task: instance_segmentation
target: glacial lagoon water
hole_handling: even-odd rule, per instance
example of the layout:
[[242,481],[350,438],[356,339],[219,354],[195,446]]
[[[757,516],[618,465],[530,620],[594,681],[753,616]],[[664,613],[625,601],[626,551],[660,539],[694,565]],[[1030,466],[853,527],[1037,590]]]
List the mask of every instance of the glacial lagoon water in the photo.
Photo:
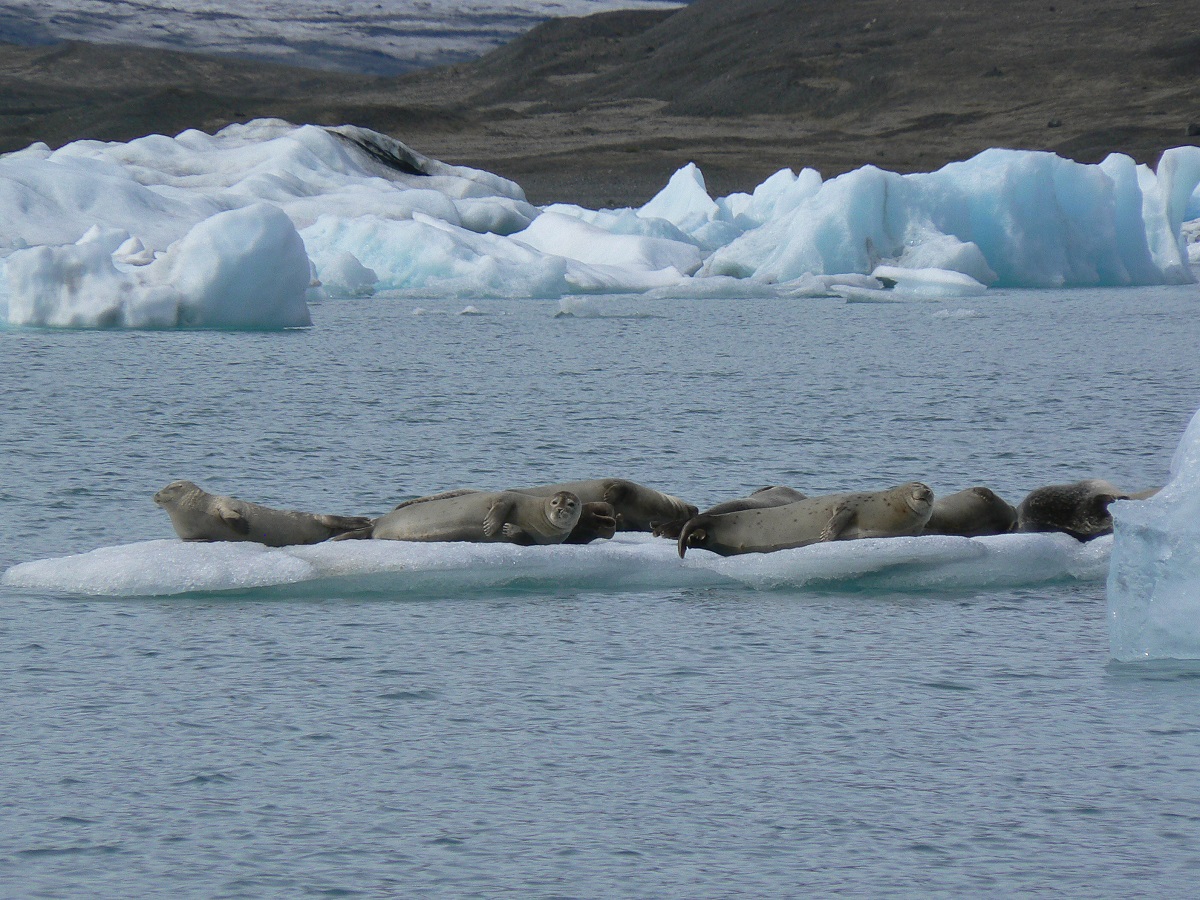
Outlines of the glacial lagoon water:
[[[1200,876],[1200,672],[1193,664],[1110,662],[1103,580],[1084,579],[998,590],[882,591],[848,585],[776,590],[681,584],[629,591],[620,577],[547,589],[514,582],[471,591],[452,581],[408,591],[398,590],[305,587],[113,597],[0,586],[0,653],[6,684],[0,730],[0,892],[7,896],[779,897],[839,891],[867,895],[1180,895]],[[465,302],[343,300],[313,307],[314,328],[284,332],[0,330],[0,567],[173,536],[151,493],[175,477],[274,506],[377,515],[403,497],[461,485],[495,487],[606,474],[632,478],[705,505],[774,482],[816,493],[926,479],[938,493],[986,483],[1014,503],[1036,485],[1100,475],[1132,489],[1162,482],[1179,437],[1200,402],[1200,288],[992,292],[966,301],[848,304],[836,299],[709,301],[596,298],[562,318],[558,302],[477,301],[481,315],[459,316]]]

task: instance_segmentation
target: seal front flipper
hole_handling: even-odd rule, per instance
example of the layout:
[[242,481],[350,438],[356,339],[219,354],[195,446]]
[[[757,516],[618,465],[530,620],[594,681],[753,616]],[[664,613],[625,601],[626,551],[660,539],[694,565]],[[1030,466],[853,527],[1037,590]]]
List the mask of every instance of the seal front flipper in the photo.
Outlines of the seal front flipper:
[[250,524],[243,514],[224,502],[218,501],[215,511],[220,520],[237,533],[243,535],[248,535],[250,530]]
[[830,519],[821,532],[818,539],[819,542],[833,541],[838,539],[853,522],[856,516],[856,509],[849,505],[843,503],[836,508]]
[[484,517],[482,525],[483,534],[488,538],[494,538],[502,534],[512,510],[513,504],[511,500],[497,499],[489,507]]
[[518,526],[512,523],[505,523],[500,530],[501,533],[506,541],[521,546],[534,546],[536,542],[522,529]]

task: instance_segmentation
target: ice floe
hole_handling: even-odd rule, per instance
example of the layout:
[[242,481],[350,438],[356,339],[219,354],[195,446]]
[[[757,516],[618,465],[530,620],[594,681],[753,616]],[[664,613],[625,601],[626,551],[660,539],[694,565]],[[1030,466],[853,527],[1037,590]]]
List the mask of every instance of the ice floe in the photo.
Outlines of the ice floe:
[[172,539],[107,547],[72,556],[17,564],[0,576],[0,582],[11,589],[107,596],[136,596],[309,591],[317,595],[482,596],[519,588],[524,593],[570,593],[591,590],[640,593],[682,588],[747,588],[760,590],[879,591],[930,593],[967,593],[1000,588],[1073,581],[1103,582],[1108,569],[1111,537],[1083,544],[1063,534],[1017,534],[978,538],[930,536],[834,542],[772,553],[723,558],[699,549],[680,559],[674,542],[633,534],[584,546],[521,547],[507,544],[419,543],[388,541],[356,541],[278,548],[246,543],[188,543]]

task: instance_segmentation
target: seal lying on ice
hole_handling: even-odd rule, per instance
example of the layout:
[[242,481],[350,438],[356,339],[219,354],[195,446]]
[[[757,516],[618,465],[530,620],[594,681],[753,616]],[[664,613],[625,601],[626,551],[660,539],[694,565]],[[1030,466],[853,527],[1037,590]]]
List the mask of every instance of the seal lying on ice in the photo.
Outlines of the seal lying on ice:
[[[749,496],[721,502],[704,511],[699,515],[716,515],[750,509],[769,508],[807,499],[806,494],[786,486],[766,486],[755,491]],[[656,536],[677,540],[688,519],[680,518],[655,527],[652,532]]]
[[1017,511],[988,487],[977,486],[935,499],[932,513],[922,532],[924,534],[965,536],[970,537],[1008,533],[1014,529],[1017,521]]
[[341,534],[369,526],[370,518],[319,514],[275,509],[225,496],[209,494],[190,481],[178,479],[154,494],[154,502],[166,511],[178,536],[185,541],[236,541],[255,542],[274,547],[319,543]]
[[1077,482],[1040,487],[1029,493],[1017,507],[1017,532],[1063,532],[1085,542],[1112,532],[1113,520],[1108,508],[1110,503],[1119,499],[1144,499],[1155,494],[1156,488],[1134,494],[1124,492],[1108,481],[1101,479],[1087,479]]
[[336,540],[371,539],[414,541],[504,542],[526,545],[564,543],[579,521],[583,505],[574,493],[558,491],[547,497],[535,497],[511,491],[490,492],[470,490],[458,490],[407,501],[363,528],[339,536]]
[[518,492],[535,496],[547,496],[559,491],[566,491],[576,494],[583,503],[602,502],[610,504],[616,513],[618,531],[651,532],[654,525],[681,518],[686,519],[696,515],[697,507],[675,497],[629,480],[609,478],[512,489]]
[[807,499],[771,508],[752,509],[716,515],[698,515],[687,522],[678,538],[678,553],[683,558],[689,547],[706,549],[723,556],[788,549],[826,541],[918,535],[932,514],[933,491],[921,482],[909,482],[884,491],[835,494]]

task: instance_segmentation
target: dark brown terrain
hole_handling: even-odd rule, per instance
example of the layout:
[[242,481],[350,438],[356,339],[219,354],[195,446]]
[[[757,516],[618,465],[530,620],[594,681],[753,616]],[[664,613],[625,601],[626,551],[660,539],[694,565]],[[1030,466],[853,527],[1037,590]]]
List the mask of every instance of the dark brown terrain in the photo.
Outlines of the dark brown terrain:
[[119,140],[194,127],[208,131],[261,115],[321,124],[357,124],[386,132],[431,156],[504,174],[522,183],[533,202],[561,200],[595,206],[642,203],[688,160],[700,164],[714,194],[750,188],[779,167],[816,166],[826,177],[869,163],[899,171],[927,171],[993,146],[1046,150],[1091,163],[1116,150],[1153,165],[1166,147],[1199,143],[1200,71],[1200,4],[1194,0],[1058,2],[887,2],[883,0],[700,0],[674,12],[621,12],[551,21],[474,63],[391,78],[356,76],[144,49],[73,44],[29,48],[0,44],[0,152],[20,148],[38,139],[55,146],[80,138]]

